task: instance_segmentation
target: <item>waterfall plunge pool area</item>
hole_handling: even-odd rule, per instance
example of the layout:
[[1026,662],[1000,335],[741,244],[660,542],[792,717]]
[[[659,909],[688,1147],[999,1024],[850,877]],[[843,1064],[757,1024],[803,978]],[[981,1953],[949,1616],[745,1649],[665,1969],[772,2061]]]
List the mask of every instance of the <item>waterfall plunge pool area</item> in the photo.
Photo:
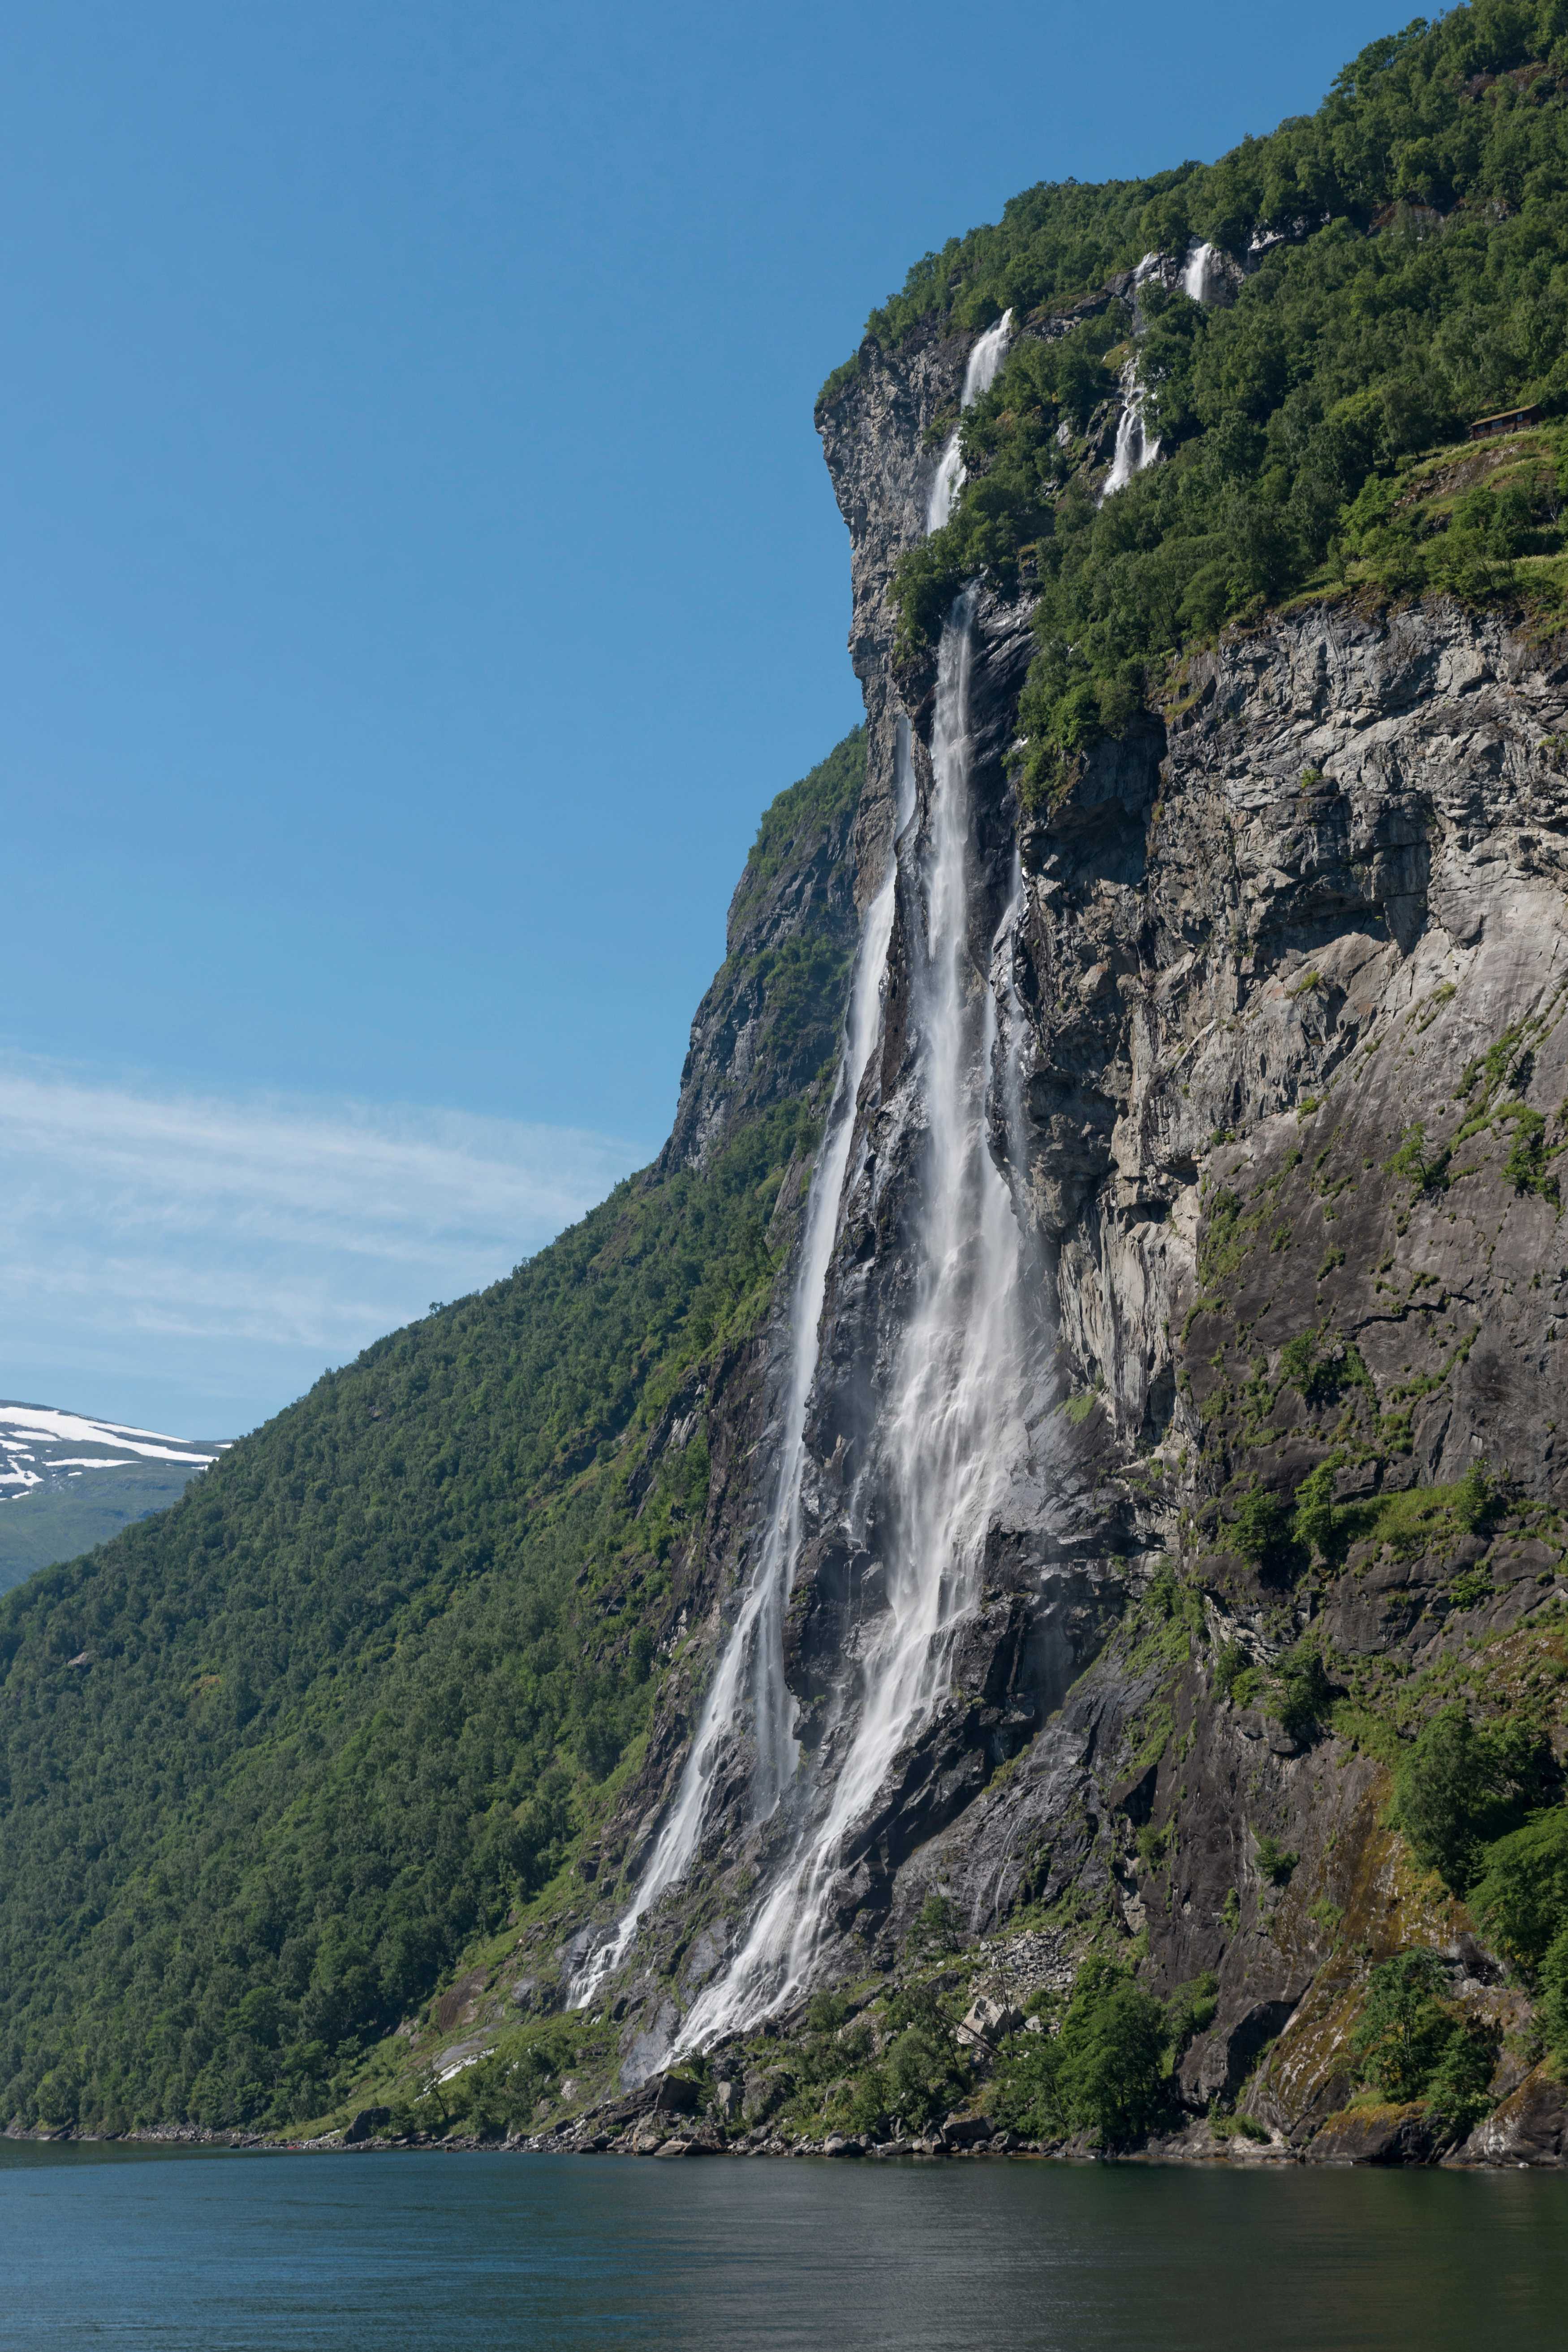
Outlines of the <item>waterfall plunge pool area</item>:
[[1568,2179],[1560,2173],[1190,2169],[1106,2165],[708,2161],[678,2165],[592,2158],[413,2152],[362,2158],[0,2141],[0,2233],[5,2273],[0,2339],[9,2351],[64,2344],[214,2352],[434,2352],[647,2345],[692,2352],[856,2347],[856,2352],[954,2352],[994,2345],[1023,2352],[1560,2352],[1568,2302]]

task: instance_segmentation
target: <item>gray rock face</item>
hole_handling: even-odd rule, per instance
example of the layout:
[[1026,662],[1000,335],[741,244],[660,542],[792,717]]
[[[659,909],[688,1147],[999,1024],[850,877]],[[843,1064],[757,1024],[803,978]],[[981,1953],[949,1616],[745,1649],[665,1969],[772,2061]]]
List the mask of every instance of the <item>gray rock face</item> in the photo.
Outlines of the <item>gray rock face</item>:
[[[983,1592],[953,1650],[949,1694],[870,1807],[835,1885],[826,1974],[889,1966],[929,1894],[945,1893],[971,1937],[996,1936],[1026,1904],[1144,1934],[1156,1991],[1215,1972],[1218,2013],[1182,2060],[1181,2085],[1194,2106],[1250,2079],[1253,2112],[1300,2145],[1343,2105],[1353,2082],[1346,2048],[1368,1962],[1416,1933],[1447,1949],[1466,1923],[1404,1882],[1373,1757],[1232,1700],[1215,1675],[1222,1654],[1265,1666],[1310,1626],[1331,1658],[1416,1673],[1482,1635],[1527,1630],[1559,1587],[1560,1548],[1533,1531],[1532,1509],[1563,1502],[1558,1393],[1568,1294],[1551,1157],[1568,1087],[1568,670],[1558,649],[1445,603],[1375,616],[1342,604],[1300,610],[1189,658],[1159,714],[1098,754],[1048,813],[1022,812],[1005,767],[1033,641],[1027,609],[980,595],[972,685],[975,985],[990,984],[1022,1086],[1022,1122],[991,1103],[992,1146],[1028,1232],[1058,1400],[1038,1478],[991,1532]],[[921,1142],[907,1030],[911,905],[900,904],[892,938],[881,1057],[862,1095],[860,1148],[828,1280],[786,1660],[806,1748],[853,1719],[866,1625],[881,1603],[850,1510],[866,1382],[908,1300],[910,1207]],[[852,655],[867,697],[867,780],[854,824],[808,883],[846,926],[875,892],[890,853],[900,724],[910,726],[917,792],[930,793],[931,677],[898,667],[886,587],[899,555],[920,536],[936,451],[927,431],[955,406],[966,346],[916,337],[893,362],[874,352],[819,424],[853,552]],[[1326,1461],[1342,1507],[1459,1478],[1481,1460],[1510,1507],[1474,1544],[1367,1545],[1308,1575],[1226,1548],[1236,1496],[1254,1479],[1283,1497]],[[721,1950],[706,1923],[743,1910],[775,1831],[749,1824],[747,1758],[718,1773],[700,1862],[652,1921],[630,1968],[628,2037],[648,2058]],[[767,1451],[754,1366],[726,1440],[723,1399],[708,1400],[717,1456],[734,1465],[727,1528],[699,1579],[713,1639],[734,1602]],[[747,1083],[743,993],[718,991],[700,1016],[672,1152],[699,1160]],[[626,1884],[679,1765],[707,1651],[695,1653],[607,1852]],[[1427,2147],[1418,2121],[1338,2126],[1331,2160],[1387,2161]],[[1173,1566],[1202,1596],[1202,1626],[1150,1633],[1149,1598]],[[1022,866],[1023,910],[993,973],[989,943]],[[1517,2135],[1544,2147],[1555,2127],[1536,2093]],[[1517,1996],[1463,1978],[1489,2017]],[[746,2116],[767,2113],[766,2081],[747,2075]]]
[[[1504,1176],[1520,1108],[1554,1112],[1563,1094],[1563,880],[1568,790],[1555,748],[1568,698],[1562,664],[1451,607],[1372,622],[1343,612],[1314,612],[1188,664],[1188,709],[1171,718],[1167,757],[1138,778],[1126,760],[1030,837],[1031,1192],[1043,1223],[1059,1237],[1063,1335],[1083,1371],[1099,1375],[1119,1443],[1137,1448],[1193,1444],[1218,1419],[1233,1459],[1241,1426],[1222,1396],[1306,1326],[1321,1332],[1321,1389],[1353,1345],[1382,1397],[1468,1351],[1413,1409],[1410,1459],[1423,1479],[1456,1475],[1479,1450],[1551,1487],[1551,1406],[1541,1387],[1556,1320],[1527,1288],[1545,1259],[1553,1204]],[[1420,1177],[1484,1104],[1485,1080],[1459,1086],[1472,1059],[1502,1052],[1495,1104],[1510,1106],[1431,1181]],[[1295,1388],[1248,1439],[1283,1465],[1303,1400]],[[1214,1204],[1229,1192],[1246,1228],[1216,1244]],[[1391,1177],[1387,1166],[1419,1125],[1415,1173]],[[1202,1280],[1205,1239],[1242,1264]],[[1247,1353],[1210,1360],[1240,1324]]]
[[1538,2066],[1474,2133],[1457,2160],[1516,2167],[1559,2166],[1568,2158],[1568,2090]]

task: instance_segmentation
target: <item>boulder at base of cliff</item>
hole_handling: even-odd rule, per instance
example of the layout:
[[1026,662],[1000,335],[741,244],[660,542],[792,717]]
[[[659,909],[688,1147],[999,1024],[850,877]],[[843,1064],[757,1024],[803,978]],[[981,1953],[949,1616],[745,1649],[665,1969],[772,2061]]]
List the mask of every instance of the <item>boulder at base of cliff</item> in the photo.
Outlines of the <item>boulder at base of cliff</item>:
[[1423,2102],[1347,2109],[1329,2117],[1304,2152],[1308,2162],[1344,2165],[1392,2165],[1428,2163],[1434,2159],[1437,2143]]
[[1504,2166],[1557,2166],[1568,2161],[1568,2084],[1554,2079],[1538,2065],[1488,2118],[1476,2127],[1457,2158],[1462,2163]]
[[359,2145],[371,2137],[392,2121],[392,2110],[384,2105],[375,2105],[358,2111],[352,2118],[343,2132],[344,2146]]
[[688,2115],[694,2112],[699,2103],[700,2087],[690,2077],[668,2072],[659,2082],[654,2103],[654,2113],[661,2115]]
[[1018,2030],[1025,2021],[1022,2011],[1009,2002],[982,1992],[973,2001],[955,2032],[955,2038],[960,2047],[978,2049],[987,2055],[994,2054],[997,2043],[1007,2035]]

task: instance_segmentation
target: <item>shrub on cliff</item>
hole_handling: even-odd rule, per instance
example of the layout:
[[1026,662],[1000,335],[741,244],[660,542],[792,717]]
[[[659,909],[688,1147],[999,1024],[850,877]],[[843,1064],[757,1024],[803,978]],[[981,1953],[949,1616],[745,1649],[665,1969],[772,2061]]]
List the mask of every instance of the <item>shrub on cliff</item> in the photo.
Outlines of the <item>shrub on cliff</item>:
[[887,2026],[890,2038],[875,2081],[862,2081],[860,2106],[878,2106],[900,2119],[906,2129],[924,2128],[937,2122],[973,2087],[972,2079],[959,2049],[953,2021],[941,1996],[930,1985],[916,1985],[893,1997],[887,2008]]
[[1426,1724],[1395,1773],[1394,1816],[1420,1861],[1439,1873],[1454,1893],[1463,1895],[1481,1872],[1485,1848],[1521,1824],[1527,1814],[1551,1795],[1556,1776],[1549,1745],[1535,1727],[1510,1719],[1478,1727],[1461,1702],[1444,1707]]
[[1446,1978],[1436,1953],[1416,1948],[1395,1955],[1373,1969],[1363,2012],[1351,2038],[1351,2047],[1366,2078],[1389,2099],[1401,2102],[1427,2097],[1433,2111],[1455,2131],[1467,2129],[1487,2107],[1486,2089],[1495,2064],[1497,2039],[1481,2021],[1465,2018],[1445,1999]]
[[1133,1981],[1131,1972],[1113,1961],[1093,1958],[1081,1969],[1058,2032],[1014,2035],[1001,2056],[991,2097],[992,2112],[1007,2126],[1035,2137],[1054,2138],[1087,2130],[1105,2147],[1123,2147],[1142,2137],[1157,2119],[1168,2097],[1167,2061],[1173,2024],[1163,2005]]
[[936,1958],[958,1950],[963,1943],[963,1923],[958,1910],[952,1899],[934,1890],[925,1900],[908,1935],[907,1947],[915,1958]]
[[1546,1951],[1541,1969],[1541,1997],[1538,2016],[1545,2045],[1560,2072],[1568,2072],[1568,1924],[1563,1925]]
[[1166,2096],[1164,2062],[1169,2035],[1164,2007],[1112,1962],[1091,1961],[1080,1974],[1060,2032],[1058,2095],[1069,2128],[1088,2128],[1108,2147],[1126,2144],[1142,2136],[1153,2122]]
[[1482,1928],[1510,1959],[1532,1974],[1541,1969],[1549,1950],[1568,1924],[1568,1807],[1560,1806],[1541,1813],[1492,1844],[1485,1854],[1480,1874],[1470,1893],[1470,1906]]
[[1380,1963],[1372,1970],[1365,2004],[1350,2042],[1366,2077],[1391,2099],[1404,2101],[1421,2096],[1446,2051],[1454,2023],[1440,1997],[1447,1984],[1436,1953],[1421,1948],[1405,1951]]

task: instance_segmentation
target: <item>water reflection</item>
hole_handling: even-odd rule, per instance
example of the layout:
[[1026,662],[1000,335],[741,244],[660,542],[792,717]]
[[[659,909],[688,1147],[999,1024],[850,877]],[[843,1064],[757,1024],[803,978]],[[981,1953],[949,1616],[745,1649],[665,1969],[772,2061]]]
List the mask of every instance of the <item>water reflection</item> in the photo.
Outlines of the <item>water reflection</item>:
[[466,2352],[622,2343],[731,2352],[830,2346],[922,2352],[1000,2344],[1047,2352],[1474,2352],[1485,2347],[1561,2352],[1568,2282],[1568,2179],[1555,2176],[1294,2171],[1282,2176],[1034,2166],[855,2167],[801,2161],[687,2163],[507,2157],[187,2157],[0,2143],[0,2228],[5,2237],[6,2347],[69,2343],[210,2352],[393,2352],[460,2343]]

